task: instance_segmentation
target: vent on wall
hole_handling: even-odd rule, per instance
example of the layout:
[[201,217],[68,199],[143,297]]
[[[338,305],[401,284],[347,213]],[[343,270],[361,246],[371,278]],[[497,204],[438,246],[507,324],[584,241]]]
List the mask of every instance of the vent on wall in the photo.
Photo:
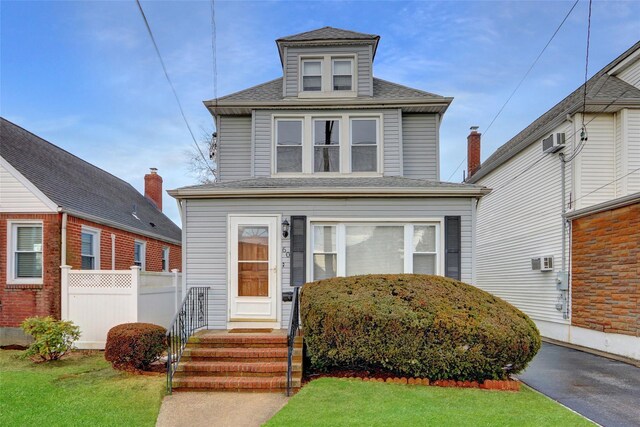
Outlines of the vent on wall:
[[544,153],[554,153],[564,148],[565,144],[565,133],[556,133],[550,135],[546,138],[542,140],[542,148]]

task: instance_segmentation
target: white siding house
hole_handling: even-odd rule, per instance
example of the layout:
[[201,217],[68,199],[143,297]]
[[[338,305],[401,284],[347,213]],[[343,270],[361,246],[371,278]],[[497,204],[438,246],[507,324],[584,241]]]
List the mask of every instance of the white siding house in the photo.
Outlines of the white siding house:
[[[570,276],[567,290],[556,283],[560,273],[571,271],[570,223],[563,218],[563,205],[566,213],[596,205],[640,191],[640,60],[640,42],[626,52],[590,79],[587,85],[587,104],[582,104],[582,86],[544,114],[485,160],[467,181],[492,188],[492,192],[478,203],[477,252],[477,286],[505,299],[532,317],[544,337],[631,357],[640,354],[640,336],[617,339],[603,332],[596,332],[603,338],[594,340],[592,334],[581,333],[581,328],[572,325]],[[542,140],[559,133],[565,136],[565,147],[555,153],[543,153]],[[553,267],[547,271],[532,268],[532,258],[553,257]],[[563,164],[561,156],[565,158],[564,167],[565,191],[562,199]],[[565,228],[564,241],[566,255],[563,263],[563,227]]]

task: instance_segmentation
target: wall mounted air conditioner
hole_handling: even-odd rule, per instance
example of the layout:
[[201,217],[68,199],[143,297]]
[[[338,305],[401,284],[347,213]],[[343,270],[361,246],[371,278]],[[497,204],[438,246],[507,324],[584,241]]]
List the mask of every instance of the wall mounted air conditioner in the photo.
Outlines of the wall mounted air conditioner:
[[554,153],[564,148],[565,146],[565,133],[555,133],[550,135],[542,140],[542,148],[544,153]]
[[537,257],[531,259],[531,264],[532,270],[539,271],[553,271],[553,256],[545,256],[543,257]]

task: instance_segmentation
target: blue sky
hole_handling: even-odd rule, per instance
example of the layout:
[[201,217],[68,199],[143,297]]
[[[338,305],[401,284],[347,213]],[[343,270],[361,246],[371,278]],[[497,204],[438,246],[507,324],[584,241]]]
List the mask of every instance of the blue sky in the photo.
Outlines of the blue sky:
[[[158,167],[166,189],[192,184],[196,180],[189,172],[185,153],[193,145],[163,74],[134,1],[1,1],[0,6],[0,114],[55,144],[143,189],[143,176],[150,167]],[[470,125],[478,125],[483,132],[574,2],[458,2],[291,2],[232,2],[216,0],[218,91],[219,97],[281,76],[275,38],[328,25],[382,36],[373,68],[377,77],[455,98],[441,124],[441,180],[446,180],[466,155],[466,138]],[[212,119],[201,101],[213,97],[210,1],[142,1],[146,13],[189,120],[197,135],[213,129]],[[584,75],[588,1],[581,0],[536,67],[483,139],[482,159],[581,84]],[[640,2],[597,2],[593,4],[589,76],[598,71],[640,38]],[[173,199],[164,195],[165,213],[179,224],[178,212]],[[462,168],[451,180],[460,181]]]

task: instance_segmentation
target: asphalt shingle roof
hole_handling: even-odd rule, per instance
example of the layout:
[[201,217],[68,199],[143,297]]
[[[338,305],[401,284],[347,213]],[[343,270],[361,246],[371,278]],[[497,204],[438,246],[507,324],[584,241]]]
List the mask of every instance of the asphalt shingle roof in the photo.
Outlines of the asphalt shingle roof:
[[[278,102],[284,100],[283,93],[283,78],[278,78],[268,82],[218,98],[218,102],[223,103],[226,101],[237,102],[235,101],[260,102]],[[424,98],[426,100],[445,100],[445,97],[394,83],[373,77],[373,100],[379,100],[383,99],[387,100]],[[215,100],[207,101],[208,102],[215,102]]]
[[277,41],[304,41],[327,40],[375,40],[379,38],[379,36],[335,28],[333,27],[327,26],[322,28],[317,29],[279,38]]
[[[7,120],[0,117],[0,155],[57,205],[71,213],[93,217],[136,230],[145,235],[181,242],[181,229],[155,207],[156,206],[128,183],[56,146]],[[134,204],[138,220],[133,216]]]
[[[563,118],[578,106],[582,104],[584,93],[584,87],[583,84],[569,95],[500,147],[482,163],[480,169],[470,178],[469,182],[475,182],[495,169],[533,143],[539,140],[538,133],[542,131],[556,119]],[[630,54],[640,48],[640,42],[638,42],[587,81],[587,112],[602,112],[609,102],[613,105],[627,103],[640,103],[640,89],[614,76],[607,73]]]
[[446,189],[476,189],[481,190],[487,188],[480,185],[461,183],[455,183],[390,176],[385,177],[365,177],[323,178],[319,177],[307,178],[255,178],[231,181],[227,181],[184,187],[177,190],[192,189],[275,189],[304,188],[325,188],[329,189],[340,188],[422,188],[427,189],[431,188]]

